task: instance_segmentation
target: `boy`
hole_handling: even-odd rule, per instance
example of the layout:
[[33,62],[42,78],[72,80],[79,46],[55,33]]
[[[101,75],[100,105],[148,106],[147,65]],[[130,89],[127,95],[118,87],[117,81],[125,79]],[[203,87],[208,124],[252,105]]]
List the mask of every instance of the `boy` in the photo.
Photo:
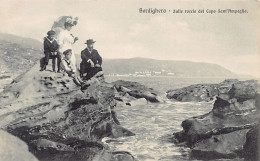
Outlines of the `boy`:
[[58,52],[59,46],[57,42],[54,38],[56,33],[55,32],[51,30],[52,31],[48,31],[47,34],[48,36],[44,38],[44,52],[45,56],[41,61],[41,71],[45,70],[47,65],[48,65],[49,59],[52,59],[52,67],[54,72],[56,72],[55,70],[55,65],[56,59],[57,57],[57,62],[58,70],[57,72],[60,72],[60,67],[61,57],[59,53]]
[[61,67],[68,75],[73,77],[74,76],[76,72],[76,68],[72,62],[71,61],[72,50],[70,49],[68,49],[63,52],[64,56],[64,57],[61,62]]
[[62,70],[66,72],[68,75],[68,76],[72,77],[74,81],[78,86],[82,86],[83,82],[84,83],[81,79],[78,74],[78,72],[75,65],[73,64],[71,59],[72,53],[72,49],[68,49],[63,52],[64,56],[64,57],[61,62],[61,66]]

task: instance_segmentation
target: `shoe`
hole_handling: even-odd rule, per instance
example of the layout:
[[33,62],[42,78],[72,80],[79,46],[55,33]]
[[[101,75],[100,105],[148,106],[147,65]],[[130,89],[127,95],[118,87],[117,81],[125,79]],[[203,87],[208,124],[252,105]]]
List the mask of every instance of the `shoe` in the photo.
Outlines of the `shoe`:
[[45,65],[39,70],[42,71],[46,70],[46,65]]

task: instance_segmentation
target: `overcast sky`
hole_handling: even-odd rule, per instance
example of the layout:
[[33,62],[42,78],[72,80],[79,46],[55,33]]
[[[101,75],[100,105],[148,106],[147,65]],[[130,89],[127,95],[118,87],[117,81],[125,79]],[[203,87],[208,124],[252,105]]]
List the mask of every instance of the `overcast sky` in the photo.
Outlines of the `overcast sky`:
[[[60,16],[79,16],[79,24],[73,28],[72,33],[79,37],[79,41],[74,45],[76,53],[80,53],[85,47],[84,43],[87,39],[92,38],[97,41],[95,47],[104,58],[120,58],[143,57],[158,59],[183,60],[214,63],[218,64],[234,72],[243,74],[260,75],[260,54],[259,50],[260,42],[260,4],[257,0],[245,1],[190,1],[142,0],[111,0],[109,1],[101,0],[17,0],[0,0],[0,9],[1,21],[0,32],[15,34],[20,36],[33,38],[42,41],[47,32],[51,27],[54,21]],[[171,13],[163,14],[151,14],[139,13],[139,8],[163,8],[168,10],[179,9],[209,9],[213,10],[224,9],[247,9],[249,14],[175,14]]]

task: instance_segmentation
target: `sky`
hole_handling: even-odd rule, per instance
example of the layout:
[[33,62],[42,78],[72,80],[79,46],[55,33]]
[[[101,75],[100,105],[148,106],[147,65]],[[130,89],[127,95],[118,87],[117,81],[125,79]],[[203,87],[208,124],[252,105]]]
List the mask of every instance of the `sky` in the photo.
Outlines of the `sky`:
[[[188,0],[184,1],[178,0],[175,1],[165,0],[77,0],[0,0],[0,11],[1,19],[0,32],[36,39],[42,41],[47,32],[51,27],[54,21],[61,16],[75,16],[79,17],[78,25],[74,27],[71,32],[80,39],[74,45],[75,54],[79,54],[86,47],[84,43],[89,38],[96,40],[95,47],[99,52],[103,58],[123,58],[142,57],[166,60],[185,60],[199,62],[205,62],[218,64],[236,73],[243,74],[247,74],[260,77],[260,2],[256,0],[233,0],[227,1],[221,0],[217,1],[211,0]],[[207,9],[211,10],[240,9],[246,9],[249,13],[243,14],[206,13]],[[139,8],[146,9],[152,8],[163,9],[167,9],[167,14],[159,13],[155,14],[147,13],[139,13]],[[194,10],[204,9],[204,13],[189,14],[172,13],[173,9]]]

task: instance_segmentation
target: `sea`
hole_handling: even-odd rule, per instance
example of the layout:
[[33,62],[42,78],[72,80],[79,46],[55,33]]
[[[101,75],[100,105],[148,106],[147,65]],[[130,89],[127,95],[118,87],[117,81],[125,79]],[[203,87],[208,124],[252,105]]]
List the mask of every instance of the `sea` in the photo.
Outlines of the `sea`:
[[110,82],[118,80],[124,80],[138,82],[146,86],[154,89],[160,92],[164,99],[164,103],[148,103],[134,106],[120,105],[116,107],[117,116],[122,126],[135,133],[136,136],[116,138],[104,138],[102,141],[109,146],[111,150],[120,151],[128,151],[139,161],[178,161],[197,160],[189,157],[190,149],[184,146],[175,145],[172,137],[174,132],[178,132],[182,130],[181,124],[183,120],[195,116],[201,115],[211,111],[214,102],[202,102],[198,103],[190,102],[179,102],[172,100],[166,99],[166,91],[170,89],[174,89],[183,87],[194,84],[205,83],[219,83],[225,79],[223,78],[186,78],[164,77],[141,77],[121,76],[123,77],[115,76],[107,76],[105,81]]

